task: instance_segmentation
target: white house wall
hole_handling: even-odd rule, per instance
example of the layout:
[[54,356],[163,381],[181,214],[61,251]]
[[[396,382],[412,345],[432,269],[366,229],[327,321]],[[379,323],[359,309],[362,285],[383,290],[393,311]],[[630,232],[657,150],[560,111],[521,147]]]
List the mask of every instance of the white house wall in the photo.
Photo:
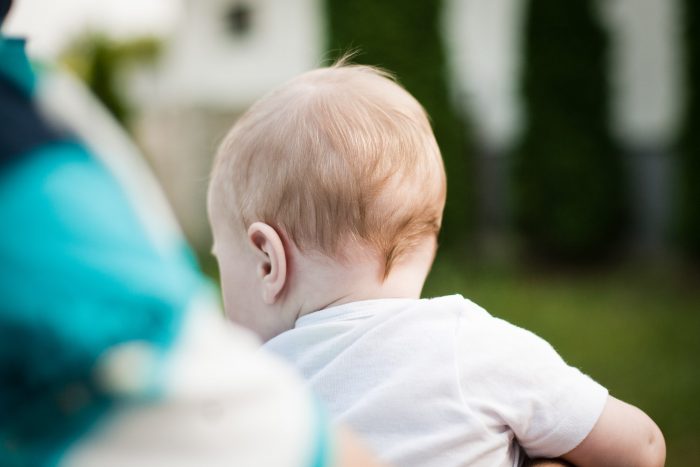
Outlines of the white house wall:
[[471,122],[483,143],[491,148],[504,149],[512,144],[521,126],[521,115],[519,101],[519,73],[521,53],[523,0],[446,0],[443,13],[443,28],[447,55],[452,73],[451,81],[457,105],[465,106],[472,115]]
[[613,92],[613,121],[617,135],[630,146],[663,146],[672,142],[678,128],[682,88],[681,75],[681,53],[682,49],[679,4],[679,0],[606,0],[602,10],[610,28],[612,42],[611,66]]
[[[172,104],[180,104],[221,109],[239,109],[247,107],[256,99],[280,83],[302,72],[319,65],[324,38],[321,0],[250,0],[246,1],[226,0],[190,0],[187,4],[182,26],[174,38],[165,61],[163,72],[165,93],[164,100]],[[251,28],[249,33],[237,37],[226,30],[225,12],[235,4],[246,4],[251,10]]]

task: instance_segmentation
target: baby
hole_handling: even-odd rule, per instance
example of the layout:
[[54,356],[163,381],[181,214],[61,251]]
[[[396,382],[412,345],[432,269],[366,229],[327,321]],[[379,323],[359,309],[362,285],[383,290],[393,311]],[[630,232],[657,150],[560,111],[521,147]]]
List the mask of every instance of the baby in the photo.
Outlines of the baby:
[[665,444],[660,430],[643,411],[609,396],[607,390],[580,371],[567,365],[550,345],[532,333],[494,317],[459,295],[420,300],[421,290],[433,260],[445,202],[445,174],[441,156],[427,116],[421,105],[385,72],[372,67],[340,63],[300,75],[259,100],[238,121],[220,146],[212,176],[208,205],[215,240],[213,251],[219,262],[226,312],[233,320],[255,331],[271,349],[296,365],[336,418],[362,435],[383,460],[399,466],[518,466],[528,458],[562,458],[579,466],[660,466],[665,462]]

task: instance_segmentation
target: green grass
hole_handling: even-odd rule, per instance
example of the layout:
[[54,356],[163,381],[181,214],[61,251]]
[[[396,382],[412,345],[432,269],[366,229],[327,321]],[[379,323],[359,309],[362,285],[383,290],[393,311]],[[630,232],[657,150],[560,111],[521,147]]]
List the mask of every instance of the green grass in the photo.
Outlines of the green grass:
[[459,293],[481,305],[494,315],[531,330],[550,342],[569,363],[580,368],[608,388],[612,394],[641,408],[657,422],[667,439],[667,466],[700,465],[700,292],[698,277],[650,265],[625,266],[607,270],[580,272],[535,271],[521,267],[499,267],[478,265],[446,254],[439,257],[425,287],[424,296],[432,296]]

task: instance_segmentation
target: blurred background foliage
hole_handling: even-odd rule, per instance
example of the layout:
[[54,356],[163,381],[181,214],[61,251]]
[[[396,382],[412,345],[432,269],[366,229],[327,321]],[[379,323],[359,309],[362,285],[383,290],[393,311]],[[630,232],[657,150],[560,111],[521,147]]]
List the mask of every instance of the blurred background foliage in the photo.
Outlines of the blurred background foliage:
[[90,32],[77,38],[66,50],[60,59],[63,64],[84,82],[95,95],[122,125],[127,125],[135,110],[124,93],[126,87],[123,78],[123,73],[130,68],[140,64],[151,63],[157,60],[162,48],[162,41],[154,37],[144,37],[128,40],[114,40],[100,33]]
[[700,83],[700,4],[693,0],[684,0],[684,19],[685,25],[684,36],[686,47],[686,75],[685,79],[688,84],[684,124],[680,145],[680,155],[678,167],[679,194],[678,203],[678,210],[680,241],[683,248],[696,262],[700,261]]
[[526,118],[524,136],[514,159],[514,204],[516,221],[531,251],[549,259],[575,261],[599,260],[616,248],[625,220],[625,181],[621,154],[612,139],[609,121],[608,40],[596,13],[594,1],[582,0],[571,3],[531,0],[526,17],[523,83]]
[[[510,168],[506,182],[511,209],[509,230],[528,257],[555,260],[564,265],[586,264],[610,257],[610,253],[626,253],[629,247],[630,211],[629,181],[622,159],[622,149],[610,130],[609,38],[593,0],[580,1],[566,6],[544,0],[531,0],[526,10],[523,40],[523,66],[521,84],[525,119],[522,135],[513,149],[505,149]],[[458,248],[471,243],[479,221],[474,192],[481,181],[474,166],[480,150],[474,140],[470,120],[476,118],[451,100],[447,77],[450,72],[441,23],[444,0],[405,3],[397,0],[344,2],[340,0],[323,0],[327,23],[326,60],[331,61],[349,51],[357,51],[354,61],[386,67],[424,106],[430,115],[444,157],[449,180],[442,243]],[[115,40],[91,31],[76,39],[59,59],[83,80],[122,124],[128,124],[137,108],[125,95],[124,72],[140,64],[157,62],[163,48],[162,38],[144,37],[128,40]],[[687,86],[688,96],[676,167],[677,194],[670,209],[676,213],[675,231],[683,258],[700,257],[700,156],[700,136],[694,129],[700,113],[700,93],[697,86]],[[695,83],[700,67],[699,7],[690,0],[683,0],[688,84]]]

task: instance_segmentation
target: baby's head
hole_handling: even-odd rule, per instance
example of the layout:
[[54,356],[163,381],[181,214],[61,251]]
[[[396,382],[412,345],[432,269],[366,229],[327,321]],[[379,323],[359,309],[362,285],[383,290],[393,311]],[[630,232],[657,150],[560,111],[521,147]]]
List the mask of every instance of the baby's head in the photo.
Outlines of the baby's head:
[[[390,296],[411,288],[405,283],[418,274],[418,294],[432,261],[445,201],[445,175],[441,156],[427,116],[421,105],[385,72],[369,66],[339,64],[331,67],[313,70],[290,80],[255,103],[236,123],[219,147],[210,185],[208,207],[215,240],[214,252],[220,264],[225,305],[229,316],[267,339],[293,326],[295,319],[301,314],[344,300],[376,298],[377,293]],[[399,272],[410,268],[411,275]]]

